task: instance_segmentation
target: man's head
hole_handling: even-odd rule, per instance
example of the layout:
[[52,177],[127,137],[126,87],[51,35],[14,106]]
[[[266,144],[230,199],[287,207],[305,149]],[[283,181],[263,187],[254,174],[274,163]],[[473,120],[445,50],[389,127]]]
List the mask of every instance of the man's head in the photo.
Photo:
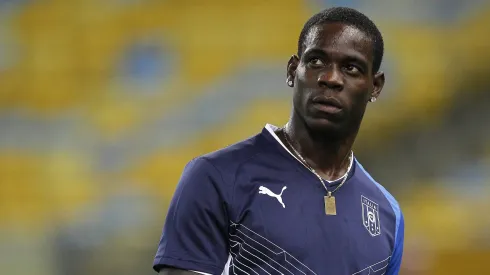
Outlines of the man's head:
[[373,45],[373,71],[377,72],[380,68],[384,52],[384,43],[382,35],[374,23],[365,15],[351,8],[338,7],[327,9],[311,17],[305,24],[300,34],[298,42],[298,57],[301,57],[305,49],[306,38],[312,27],[326,23],[340,23],[351,26],[361,31],[370,38]]
[[307,21],[300,35],[298,43],[298,55],[292,56],[288,63],[287,74],[287,80],[289,85],[294,88],[294,115],[298,116],[313,130],[325,132],[332,135],[339,135],[343,136],[359,128],[367,104],[370,100],[374,101],[379,95],[384,84],[384,73],[378,72],[383,56],[383,39],[375,24],[367,17],[358,11],[348,8],[330,8],[315,15]]

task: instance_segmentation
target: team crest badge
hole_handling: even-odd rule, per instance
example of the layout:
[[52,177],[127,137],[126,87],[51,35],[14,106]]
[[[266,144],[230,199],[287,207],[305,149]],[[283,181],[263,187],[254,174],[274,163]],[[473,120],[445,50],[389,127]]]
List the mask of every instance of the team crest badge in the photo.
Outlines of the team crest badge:
[[380,235],[381,230],[380,232],[379,212],[379,208],[378,204],[365,197],[361,195],[363,224],[367,231],[374,237]]

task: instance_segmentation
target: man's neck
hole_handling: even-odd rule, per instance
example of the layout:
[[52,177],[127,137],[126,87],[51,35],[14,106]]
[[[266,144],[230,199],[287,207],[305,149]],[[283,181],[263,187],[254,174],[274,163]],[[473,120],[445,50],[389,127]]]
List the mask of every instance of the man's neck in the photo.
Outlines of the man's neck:
[[294,148],[308,164],[323,178],[329,180],[334,180],[340,178],[347,172],[350,162],[350,158],[352,148],[357,132],[347,135],[343,138],[333,138],[317,133],[312,132],[302,121],[291,119],[285,128],[287,137]]

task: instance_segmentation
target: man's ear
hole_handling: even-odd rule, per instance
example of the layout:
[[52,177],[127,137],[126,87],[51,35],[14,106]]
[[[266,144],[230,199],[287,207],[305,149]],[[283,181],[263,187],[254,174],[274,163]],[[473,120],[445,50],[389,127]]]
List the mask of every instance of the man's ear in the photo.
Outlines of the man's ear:
[[298,66],[300,61],[298,56],[296,55],[292,55],[288,62],[287,67],[287,76],[286,81],[288,85],[288,86],[293,87],[296,74],[296,70]]
[[384,72],[380,71],[375,74],[373,80],[373,91],[371,95],[370,100],[371,102],[376,100],[379,96],[384,86],[385,82],[385,77]]

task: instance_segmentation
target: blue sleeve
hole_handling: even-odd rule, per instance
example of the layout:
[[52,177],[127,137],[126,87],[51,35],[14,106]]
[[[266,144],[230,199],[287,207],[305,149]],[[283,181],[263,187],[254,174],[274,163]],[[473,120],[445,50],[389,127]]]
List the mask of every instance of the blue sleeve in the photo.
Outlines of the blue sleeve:
[[[378,183],[366,172],[369,178],[379,187],[380,191],[384,194],[391,206],[395,215],[396,224],[395,229],[395,238],[393,251],[385,275],[398,275],[400,271],[402,261],[404,241],[404,218],[400,206],[396,200],[383,186]],[[362,166],[360,166],[363,170]]]
[[221,175],[215,167],[207,160],[203,158],[197,158],[187,164],[183,172],[173,197],[168,211],[158,249],[153,265],[154,270],[159,271],[164,265],[180,269],[198,271],[213,274],[221,274],[228,259],[228,230],[229,220],[227,216]]
[[404,244],[404,219],[403,215],[400,210],[399,215],[399,219],[397,219],[397,224],[396,228],[395,241],[394,249],[390,260],[386,274],[387,275],[397,275],[399,274],[402,261],[403,250]]

